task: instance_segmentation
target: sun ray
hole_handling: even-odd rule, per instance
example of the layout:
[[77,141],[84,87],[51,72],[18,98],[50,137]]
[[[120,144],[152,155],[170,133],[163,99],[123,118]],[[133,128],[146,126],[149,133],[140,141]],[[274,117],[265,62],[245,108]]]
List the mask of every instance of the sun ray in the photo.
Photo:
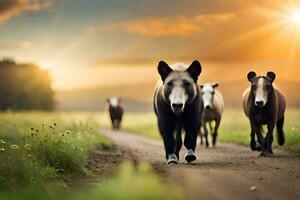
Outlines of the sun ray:
[[288,18],[289,23],[291,23],[291,24],[296,26],[300,26],[300,10],[293,10]]

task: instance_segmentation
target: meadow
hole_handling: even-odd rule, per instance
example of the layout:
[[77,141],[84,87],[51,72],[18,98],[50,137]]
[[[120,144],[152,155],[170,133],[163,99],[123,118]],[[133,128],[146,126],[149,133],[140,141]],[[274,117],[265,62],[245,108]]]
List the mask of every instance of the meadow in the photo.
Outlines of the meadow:
[[[248,120],[245,116],[242,110],[237,108],[228,108],[230,109],[225,109],[222,121],[220,127],[218,140],[224,142],[231,142],[244,145],[249,145],[250,139],[250,126]],[[142,135],[148,137],[156,139],[161,139],[157,127],[156,118],[153,112],[147,112],[145,113],[125,113],[124,118],[122,125],[123,129],[130,132]],[[273,143],[276,148],[281,148],[289,150],[295,152],[300,153],[300,109],[291,108],[286,111],[286,115],[284,128],[286,139],[286,144],[282,147],[278,147],[276,140],[276,132],[274,135],[274,143]],[[105,113],[101,115],[102,121],[101,119],[102,124],[100,125],[109,127],[110,123],[107,118]]]
[[[154,173],[149,165],[142,163],[137,167],[127,162],[122,164],[114,175],[107,179],[98,179],[97,183],[87,186],[82,190],[78,190],[68,187],[64,182],[66,177],[79,177],[83,179],[96,175],[86,167],[88,150],[108,150],[112,145],[111,141],[99,133],[100,127],[111,127],[107,112],[101,113],[82,113],[72,112],[68,113],[56,112],[7,112],[0,115],[0,199],[96,199],[100,198],[107,199],[170,199],[170,194],[174,194],[173,199],[184,199],[184,190],[179,186],[162,179]],[[220,129],[219,134],[220,141],[249,145],[249,123],[240,109],[226,109]],[[157,129],[155,115],[151,112],[135,113],[125,112],[123,123],[123,130],[143,136],[159,140],[160,136]],[[286,135],[286,143],[284,147],[279,147],[295,152],[300,153],[300,125],[299,121],[300,109],[288,109],[286,117],[285,129]]]
[[[162,180],[154,173],[149,165],[141,163],[137,168],[127,162],[121,165],[117,173],[108,179],[100,179],[91,185],[87,180],[87,186],[82,190],[77,191],[76,188],[71,188],[65,183],[65,179],[75,177],[89,180],[90,177],[98,177],[86,167],[88,151],[95,150],[105,150],[110,148],[112,144],[110,140],[99,133],[99,115],[94,113],[69,113],[47,112],[8,112],[0,114],[0,199],[69,199],[169,199],[170,193],[174,194],[173,199],[184,199],[180,187]],[[131,193],[127,194],[130,189]]]
[[96,122],[88,116],[72,114],[67,114],[61,115],[57,113],[2,113],[0,116],[0,157],[2,162],[0,164],[0,189],[9,190],[13,190],[19,187],[48,179],[54,179],[63,175],[80,174],[84,174],[84,167],[86,159],[86,154],[89,149],[100,148],[110,144],[109,140],[98,134],[98,127]]

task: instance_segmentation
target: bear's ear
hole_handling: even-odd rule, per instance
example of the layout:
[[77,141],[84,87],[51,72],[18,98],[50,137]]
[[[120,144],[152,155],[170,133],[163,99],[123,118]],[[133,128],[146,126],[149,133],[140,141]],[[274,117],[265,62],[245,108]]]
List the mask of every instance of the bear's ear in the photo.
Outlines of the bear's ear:
[[189,73],[194,80],[196,83],[197,81],[199,76],[202,70],[202,67],[199,61],[197,60],[195,60],[188,68],[186,71]]
[[219,85],[219,83],[215,83],[211,86],[214,88],[218,87]]
[[254,71],[250,71],[247,75],[247,77],[248,81],[252,82],[252,80],[256,77],[256,73]]
[[171,71],[172,73],[172,70],[168,65],[166,62],[162,61],[160,61],[158,65],[158,71],[161,77],[162,81],[165,81],[166,77],[168,76]]
[[110,101],[110,99],[108,98],[106,98],[106,103],[109,103]]
[[272,83],[275,79],[276,77],[276,74],[274,72],[270,71],[268,73],[267,71],[267,76]]

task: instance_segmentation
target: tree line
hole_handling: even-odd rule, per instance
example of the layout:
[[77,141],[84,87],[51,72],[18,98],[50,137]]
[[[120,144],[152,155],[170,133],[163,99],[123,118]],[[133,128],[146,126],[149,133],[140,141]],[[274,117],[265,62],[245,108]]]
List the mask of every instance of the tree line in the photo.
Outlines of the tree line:
[[52,81],[48,71],[42,69],[36,65],[32,64],[21,64],[15,62],[14,60],[5,58],[5,59],[0,60],[0,110],[53,110],[55,105],[54,96],[54,92],[52,88]]

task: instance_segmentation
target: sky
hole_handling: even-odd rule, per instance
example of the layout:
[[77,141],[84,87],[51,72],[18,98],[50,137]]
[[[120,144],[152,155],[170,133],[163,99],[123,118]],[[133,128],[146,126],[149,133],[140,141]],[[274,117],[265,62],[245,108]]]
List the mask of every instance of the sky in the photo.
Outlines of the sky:
[[273,69],[283,81],[299,81],[300,51],[300,0],[276,0],[272,1],[254,0],[249,1],[237,0],[113,0],[0,0],[0,58],[7,57],[13,58],[18,62],[34,63],[48,70],[52,75],[55,89],[68,89],[137,83],[148,81],[155,81],[158,77],[156,69],[157,64],[161,59],[170,63],[183,62],[188,64],[197,58],[202,64],[203,70],[202,81],[230,81],[244,79],[248,71],[254,70],[261,74]]

